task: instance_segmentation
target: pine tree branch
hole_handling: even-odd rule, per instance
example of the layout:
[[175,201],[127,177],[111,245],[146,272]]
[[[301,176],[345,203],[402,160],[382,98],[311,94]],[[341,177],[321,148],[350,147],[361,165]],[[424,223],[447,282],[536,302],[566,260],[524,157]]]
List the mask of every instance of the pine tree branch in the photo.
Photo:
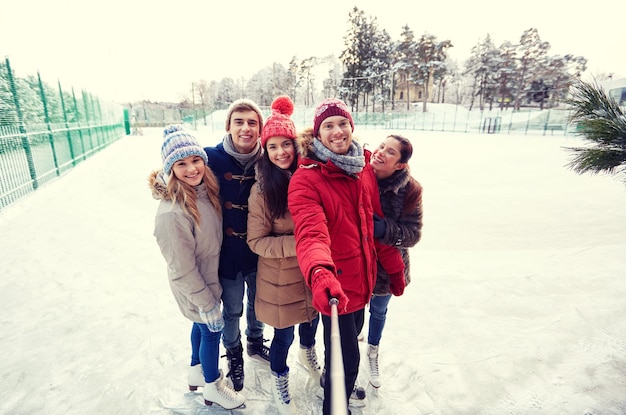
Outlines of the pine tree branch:
[[564,101],[571,106],[572,111],[569,117],[569,121],[576,125],[576,134],[596,144],[589,147],[568,147],[567,149],[573,152],[574,156],[567,166],[578,173],[596,173],[605,172],[611,174],[626,172],[626,116],[623,110],[616,101],[606,94],[602,87],[595,83],[580,81],[572,87],[571,96]]

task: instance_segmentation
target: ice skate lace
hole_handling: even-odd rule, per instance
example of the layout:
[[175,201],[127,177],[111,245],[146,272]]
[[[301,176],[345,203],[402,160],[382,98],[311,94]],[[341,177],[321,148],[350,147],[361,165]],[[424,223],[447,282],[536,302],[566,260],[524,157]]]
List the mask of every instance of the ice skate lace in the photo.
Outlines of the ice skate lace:
[[259,355],[261,355],[265,360],[269,361],[269,348],[266,346],[264,345],[263,344],[259,350]]
[[257,354],[263,358],[263,359],[268,361],[270,360],[269,355],[269,347],[265,346],[266,345],[262,343],[269,341],[269,339],[262,339],[262,341],[258,341],[253,347],[255,354]]
[[223,378],[218,380],[217,390],[219,395],[225,399],[230,402],[238,402],[238,395],[236,391],[231,388],[229,384],[225,382]]
[[378,354],[368,354],[369,363],[370,369],[370,373],[372,377],[378,378],[380,376],[379,375]]
[[226,376],[232,379],[239,379],[243,378],[244,374],[243,367],[243,358],[237,355],[232,355],[226,354],[225,357],[227,357],[229,371]]
[[316,353],[315,349],[312,347],[306,349],[306,358],[307,362],[311,369],[311,370],[318,371],[320,370],[320,366],[318,362]]
[[288,379],[289,375],[287,374],[280,376],[276,377],[276,384],[277,390],[283,403],[287,404],[291,401],[288,385]]

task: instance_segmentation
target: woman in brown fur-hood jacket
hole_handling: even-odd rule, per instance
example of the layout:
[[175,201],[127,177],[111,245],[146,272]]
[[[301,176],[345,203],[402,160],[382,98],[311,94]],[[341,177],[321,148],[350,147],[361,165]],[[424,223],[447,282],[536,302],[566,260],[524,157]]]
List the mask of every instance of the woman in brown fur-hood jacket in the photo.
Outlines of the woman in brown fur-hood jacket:
[[289,391],[289,369],[287,362],[289,349],[294,340],[295,325],[298,324],[299,341],[298,358],[307,370],[314,383],[319,384],[321,373],[315,347],[315,338],[319,319],[317,311],[313,308],[311,291],[306,285],[298,264],[292,217],[287,207],[287,195],[290,178],[297,165],[297,157],[294,140],[296,136],[295,126],[289,116],[293,113],[293,103],[288,96],[279,96],[272,102],[272,113],[267,119],[261,134],[263,153],[256,166],[256,182],[252,187],[248,201],[247,242],[251,250],[259,255],[256,278],[255,310],[257,319],[273,327],[274,333],[269,352],[273,394],[280,413],[296,413],[295,404]]

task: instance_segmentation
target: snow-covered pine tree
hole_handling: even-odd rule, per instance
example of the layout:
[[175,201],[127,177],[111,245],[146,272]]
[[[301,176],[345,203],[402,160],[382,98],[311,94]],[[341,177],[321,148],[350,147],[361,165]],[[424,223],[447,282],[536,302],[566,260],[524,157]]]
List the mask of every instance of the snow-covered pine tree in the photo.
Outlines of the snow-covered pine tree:
[[571,106],[572,111],[569,117],[570,122],[576,125],[577,134],[596,144],[586,147],[567,147],[575,154],[567,166],[580,174],[588,172],[594,174],[603,172],[611,174],[626,173],[626,115],[617,102],[606,93],[604,89],[595,82],[588,82],[580,80],[572,86],[571,95],[565,102]]

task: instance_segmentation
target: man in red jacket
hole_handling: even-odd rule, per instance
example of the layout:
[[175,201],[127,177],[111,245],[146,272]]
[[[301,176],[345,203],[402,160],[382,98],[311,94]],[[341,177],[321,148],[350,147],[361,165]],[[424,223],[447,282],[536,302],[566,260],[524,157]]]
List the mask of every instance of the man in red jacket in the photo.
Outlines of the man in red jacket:
[[364,309],[372,294],[376,279],[377,257],[390,276],[392,294],[401,295],[404,289],[404,265],[399,252],[395,247],[379,244],[373,237],[374,213],[382,216],[377,182],[369,163],[371,153],[360,146],[353,138],[354,123],[347,106],[339,99],[326,99],[316,108],[313,128],[306,129],[298,138],[300,157],[298,168],[290,181],[288,202],[295,226],[296,250],[299,264],[306,281],[313,294],[313,305],[321,313],[324,330],[325,362],[323,415],[331,415],[330,307],[329,298],[338,298],[339,327],[345,375],[346,400],[350,399],[357,377],[360,358],[357,336],[364,324]]

